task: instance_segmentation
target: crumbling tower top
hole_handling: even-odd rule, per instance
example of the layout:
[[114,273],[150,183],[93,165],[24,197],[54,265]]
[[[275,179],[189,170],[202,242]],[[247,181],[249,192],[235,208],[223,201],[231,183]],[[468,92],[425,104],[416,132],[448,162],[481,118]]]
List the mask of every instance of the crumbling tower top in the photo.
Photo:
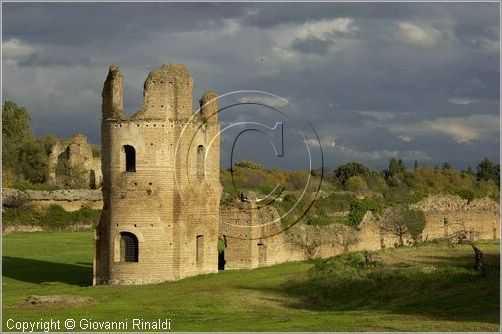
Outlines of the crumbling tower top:
[[110,118],[115,119],[119,119],[124,118],[123,109],[123,76],[120,69],[117,65],[111,65],[106,79],[104,85],[102,92],[102,115],[104,120]]
[[150,72],[144,84],[144,94],[143,104],[140,110],[131,118],[136,119],[164,119],[168,118],[183,119],[191,118],[192,112],[192,99],[193,81],[186,67],[181,64],[176,64],[166,63],[159,68]]

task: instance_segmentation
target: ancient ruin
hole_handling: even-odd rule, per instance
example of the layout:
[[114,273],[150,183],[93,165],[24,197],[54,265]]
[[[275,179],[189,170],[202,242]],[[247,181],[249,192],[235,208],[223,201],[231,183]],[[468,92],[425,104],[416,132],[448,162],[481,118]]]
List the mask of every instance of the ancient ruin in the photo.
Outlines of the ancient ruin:
[[[283,233],[278,212],[271,206],[258,208],[252,195],[220,204],[222,189],[219,179],[220,152],[218,110],[215,93],[211,91],[205,93],[200,100],[200,110],[196,113],[192,108],[192,79],[184,65],[167,64],[149,73],[144,85],[144,100],[141,109],[129,118],[123,111],[123,77],[118,66],[111,66],[102,91],[102,120],[101,124],[103,180],[102,184],[103,206],[100,222],[96,229],[94,260],[94,284],[142,284],[176,280],[189,276],[216,272],[220,269],[251,269],[291,261],[329,257],[348,251],[374,250],[394,246],[397,241],[396,236],[384,234],[376,222],[380,219],[368,211],[357,229],[341,224],[321,226],[297,224]],[[500,204],[487,198],[468,201],[456,196],[439,195],[428,197],[411,206],[424,212],[427,223],[421,237],[425,240],[447,237],[461,229],[471,238],[499,238]],[[218,243],[223,246],[222,253],[218,253]]]
[[111,66],[102,91],[102,120],[101,127],[103,186],[103,209],[101,219],[96,231],[94,270],[94,284],[139,284],[175,280],[198,274],[218,272],[218,260],[217,247],[221,186],[219,182],[219,123],[217,119],[215,93],[211,91],[205,93],[200,100],[201,108],[199,113],[194,113],[192,106],[192,79],[184,65],[166,64],[160,68],[150,72],[144,84],[144,100],[141,109],[131,117],[125,116],[123,108],[123,76],[118,66]]
[[69,181],[73,183],[68,185],[78,188],[83,188],[96,189],[100,188],[102,180],[101,167],[101,159],[99,155],[93,154],[92,145],[87,142],[87,138],[83,134],[79,134],[67,139],[58,139],[52,147],[49,156],[49,168],[48,183],[63,185]]

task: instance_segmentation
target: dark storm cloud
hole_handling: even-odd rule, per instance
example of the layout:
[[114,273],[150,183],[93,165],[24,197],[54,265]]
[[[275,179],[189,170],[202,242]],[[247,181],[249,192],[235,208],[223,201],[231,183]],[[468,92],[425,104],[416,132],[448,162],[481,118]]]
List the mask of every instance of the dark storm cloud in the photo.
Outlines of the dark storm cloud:
[[56,57],[45,55],[35,54],[30,54],[25,57],[20,58],[17,64],[20,67],[35,67],[58,66],[72,66],[76,65],[87,66],[91,65],[91,61],[89,57],[77,59],[54,58]]
[[291,48],[296,51],[303,53],[311,53],[323,55],[327,53],[330,46],[335,43],[331,40],[324,40],[316,38],[309,38],[303,39],[295,38],[292,43]]
[[209,3],[126,3],[33,3],[29,4],[11,3],[4,4],[4,38],[17,37],[27,41],[39,43],[69,44],[92,43],[109,43],[116,39],[121,40],[142,38],[146,34],[158,31],[194,31],[215,27],[222,18],[240,16],[248,10],[246,6],[231,4],[220,5]]
[[[3,12],[4,98],[14,100],[30,110],[37,134],[52,132],[62,137],[83,131],[94,142],[99,142],[100,93],[109,63],[119,63],[125,75],[125,109],[130,115],[141,106],[143,82],[148,71],[166,61],[186,63],[194,79],[194,105],[204,89],[214,88],[222,93],[242,89],[256,89],[283,96],[299,107],[315,126],[325,150],[327,164],[332,166],[346,160],[360,160],[379,167],[385,165],[389,157],[397,154],[409,160],[431,162],[449,160],[461,167],[487,156],[498,160],[499,128],[499,5],[495,3],[188,3],[72,3],[24,4],[6,3]],[[253,148],[253,140],[239,144],[242,156],[260,157],[261,147]],[[255,114],[266,124],[274,124],[274,115],[259,111]],[[240,113],[227,113],[220,118],[226,123],[241,119]],[[273,162],[274,158],[264,154],[264,163]],[[303,163],[288,160],[292,168]],[[229,151],[228,144],[223,142],[223,152]],[[294,148],[292,158],[301,159]]]

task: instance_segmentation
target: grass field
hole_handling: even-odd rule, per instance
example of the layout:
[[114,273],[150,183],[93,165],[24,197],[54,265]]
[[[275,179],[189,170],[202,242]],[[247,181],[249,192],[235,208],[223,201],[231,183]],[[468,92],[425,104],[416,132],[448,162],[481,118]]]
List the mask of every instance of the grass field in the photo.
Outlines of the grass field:
[[[472,269],[473,253],[469,245],[459,245],[453,248],[444,243],[430,243],[411,248],[389,249],[373,253],[375,265],[365,265],[360,254],[347,254],[327,260],[291,263],[249,271],[228,271],[185,279],[177,282],[135,287],[115,286],[91,286],[92,272],[92,232],[39,232],[33,233],[11,233],[3,236],[3,329],[7,331],[6,322],[10,317],[17,321],[36,321],[41,319],[92,319],[96,321],[122,321],[135,318],[150,320],[170,318],[172,331],[437,331],[497,331],[499,327],[500,292],[499,243],[487,241],[477,243],[484,253],[487,263],[487,277],[482,277]],[[31,295],[63,295],[89,296],[95,301],[85,305],[29,306],[21,302]]]

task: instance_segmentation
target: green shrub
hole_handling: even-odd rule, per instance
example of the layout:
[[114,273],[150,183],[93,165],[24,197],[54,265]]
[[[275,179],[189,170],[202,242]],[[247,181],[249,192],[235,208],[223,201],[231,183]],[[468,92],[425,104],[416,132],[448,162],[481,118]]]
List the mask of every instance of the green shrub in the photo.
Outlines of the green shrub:
[[382,203],[375,199],[370,197],[367,197],[363,199],[357,199],[352,202],[348,219],[351,226],[356,227],[360,224],[366,213],[369,210],[376,212],[381,212],[383,208]]
[[349,178],[348,178],[345,185],[347,190],[356,192],[359,191],[366,190],[367,188],[367,184],[365,180],[360,176],[353,176]]
[[236,167],[254,169],[262,169],[262,166],[259,164],[249,160],[244,160],[234,163],[235,168]]
[[351,162],[341,165],[334,170],[334,176],[343,186],[350,177],[357,176],[365,176],[370,175],[371,171],[367,166],[361,163],[355,162]]
[[27,205],[15,208],[7,209],[2,213],[3,223],[6,225],[36,225],[48,230],[57,229],[63,229],[80,224],[91,225],[96,226],[99,221],[101,210],[98,210],[85,206],[78,210],[73,212],[65,211],[60,205],[54,204],[43,210],[38,210],[32,205]]
[[460,196],[462,198],[467,200],[469,204],[476,196],[476,195],[473,190],[469,189],[462,189],[457,191],[456,190],[456,194]]

